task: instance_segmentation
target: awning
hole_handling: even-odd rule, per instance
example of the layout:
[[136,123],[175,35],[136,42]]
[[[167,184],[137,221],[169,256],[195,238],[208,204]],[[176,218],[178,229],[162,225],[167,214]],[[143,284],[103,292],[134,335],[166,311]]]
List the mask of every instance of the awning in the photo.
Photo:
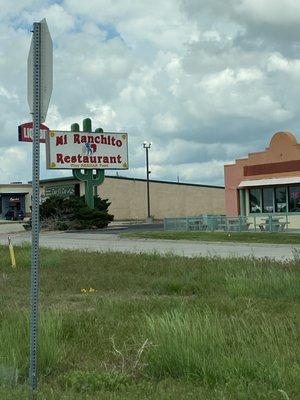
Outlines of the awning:
[[274,178],[255,180],[247,180],[243,181],[239,184],[238,188],[250,187],[265,186],[281,185],[294,184],[300,184],[300,177],[283,177],[281,178]]
[[0,196],[20,196],[24,195],[22,196],[29,194],[29,192],[0,192]]

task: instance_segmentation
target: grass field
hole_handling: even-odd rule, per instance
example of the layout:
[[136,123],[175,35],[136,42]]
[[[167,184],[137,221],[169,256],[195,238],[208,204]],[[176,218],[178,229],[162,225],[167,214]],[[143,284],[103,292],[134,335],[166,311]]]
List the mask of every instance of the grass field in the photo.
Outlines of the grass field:
[[293,244],[300,245],[300,233],[281,233],[273,232],[275,233],[261,232],[212,232],[190,231],[144,231],[140,232],[121,233],[123,237],[134,238],[159,239],[172,240],[190,240],[216,242],[233,242],[256,243]]
[[[138,255],[115,253],[98,253],[42,249],[41,261],[39,368],[39,399],[52,400],[75,399],[134,400],[151,399],[254,400],[299,399],[299,328],[298,324],[300,287],[299,280],[300,259],[289,262],[250,259],[185,258],[176,256]],[[14,270],[9,267],[8,249],[0,246],[0,399],[27,400],[28,343],[30,268],[30,249],[26,247],[16,248],[18,268]]]

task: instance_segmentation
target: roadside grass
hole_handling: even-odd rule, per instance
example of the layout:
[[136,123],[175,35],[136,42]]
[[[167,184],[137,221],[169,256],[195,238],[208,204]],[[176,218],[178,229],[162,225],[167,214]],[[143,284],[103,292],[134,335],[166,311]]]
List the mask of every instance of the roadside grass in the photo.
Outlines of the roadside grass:
[[[222,259],[217,257],[187,258],[172,255],[109,253],[41,249],[40,325],[39,338],[39,399],[185,399],[248,399],[296,399],[300,392],[299,377],[299,306],[300,286],[299,271],[300,261],[298,257],[288,262],[271,261],[267,259],[242,258]],[[0,250],[0,399],[25,399],[27,394],[30,269],[30,250],[28,246],[16,247],[17,269],[10,268],[8,249],[2,246]]]
[[121,236],[127,238],[163,239],[168,240],[189,240],[213,242],[229,242],[252,243],[291,244],[300,245],[300,233],[292,233],[286,232],[282,233],[274,232],[271,233],[267,232],[213,232],[188,231],[140,231],[136,232],[121,233]]

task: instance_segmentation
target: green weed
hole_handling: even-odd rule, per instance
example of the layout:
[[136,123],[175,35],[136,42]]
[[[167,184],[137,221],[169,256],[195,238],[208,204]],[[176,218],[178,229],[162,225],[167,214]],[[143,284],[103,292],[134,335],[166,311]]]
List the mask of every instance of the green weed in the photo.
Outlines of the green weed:
[[295,385],[300,369],[295,354],[297,339],[297,331],[296,326],[284,318],[270,320],[265,314],[258,318],[232,315],[228,317],[208,309],[201,311],[194,309],[186,313],[179,311],[168,312],[156,317],[151,316],[147,317],[144,332],[152,343],[148,355],[148,373],[152,376],[159,379],[169,377],[201,380],[205,384],[212,387],[218,384],[231,385],[241,382],[247,385],[254,381],[265,384],[271,388],[281,389]]
[[[1,312],[0,317],[0,365],[5,366],[6,370],[15,371],[14,375],[20,374],[23,378],[26,377],[29,369],[29,313],[26,311],[6,310]],[[48,311],[40,314],[39,327],[39,344],[38,348],[39,366],[40,373],[46,376],[58,370],[64,359],[65,355],[64,346],[62,342],[62,318],[60,314],[56,312]]]
[[70,372],[62,377],[61,380],[62,385],[66,388],[68,388],[80,393],[91,392],[95,392],[101,390],[107,390],[112,391],[120,389],[120,388],[129,384],[131,380],[129,376],[124,373],[114,371],[108,372],[86,371],[75,371]]

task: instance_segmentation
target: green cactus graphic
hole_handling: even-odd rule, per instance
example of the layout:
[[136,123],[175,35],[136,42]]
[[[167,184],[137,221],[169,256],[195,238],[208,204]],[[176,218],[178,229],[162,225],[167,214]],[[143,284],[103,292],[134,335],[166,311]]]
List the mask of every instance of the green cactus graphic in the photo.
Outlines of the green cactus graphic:
[[[97,169],[95,175],[93,174],[93,170],[91,169],[80,170],[81,169],[73,169],[73,176],[77,179],[81,181],[85,182],[85,199],[86,203],[90,208],[94,209],[94,186],[96,190],[96,188],[103,183],[105,177],[104,174],[104,169]],[[83,132],[92,132],[92,123],[90,118],[83,119]],[[71,125],[71,132],[78,132],[80,131],[78,122]],[[98,128],[94,131],[97,133],[102,133],[104,129]]]

